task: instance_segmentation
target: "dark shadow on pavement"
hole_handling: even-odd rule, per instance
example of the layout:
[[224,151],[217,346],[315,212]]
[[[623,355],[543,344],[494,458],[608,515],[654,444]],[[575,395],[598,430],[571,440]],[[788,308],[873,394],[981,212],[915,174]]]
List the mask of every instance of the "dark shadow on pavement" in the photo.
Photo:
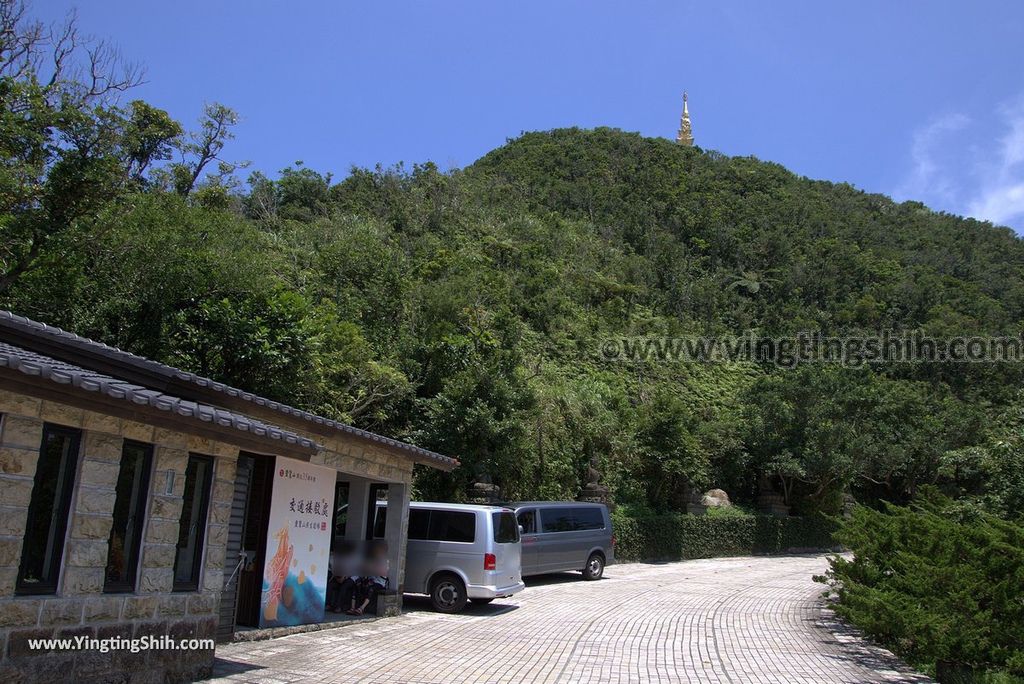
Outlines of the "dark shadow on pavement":
[[808,558],[835,555],[843,555],[840,551],[818,550],[816,551],[794,551],[782,553],[760,553],[729,556],[711,556],[695,558],[677,558],[634,560],[622,560],[617,562],[626,563],[634,563],[642,565],[661,566],[692,561],[711,560],[767,559]]
[[545,586],[549,585],[569,583],[582,583],[586,582],[579,572],[562,572],[549,574],[532,576],[524,578],[524,583],[529,587]]
[[845,622],[828,609],[824,609],[817,616],[805,618],[827,632],[830,636],[820,640],[826,648],[822,651],[825,658],[851,663],[875,672],[885,671],[889,673],[886,681],[898,684],[923,684],[935,682],[924,674],[915,671],[893,654],[872,642],[857,629]]
[[[488,604],[473,603],[471,599],[462,612],[454,616],[479,617],[491,617],[511,612],[517,610],[520,606],[503,602],[507,600],[499,598]],[[403,613],[438,613],[433,608],[429,597],[424,595],[413,595],[405,594],[403,598]]]
[[247,673],[259,670],[263,670],[268,669],[264,666],[235,661],[219,657],[215,657],[211,678],[225,677]]

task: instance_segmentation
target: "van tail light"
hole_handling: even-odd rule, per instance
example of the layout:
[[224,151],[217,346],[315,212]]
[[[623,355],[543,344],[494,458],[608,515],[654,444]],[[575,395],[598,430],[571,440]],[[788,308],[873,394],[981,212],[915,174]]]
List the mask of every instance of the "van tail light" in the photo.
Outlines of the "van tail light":
[[496,570],[496,558],[495,554],[489,553],[484,554],[484,570]]
[[613,549],[615,548],[616,544],[616,539],[615,535],[612,535],[611,540],[611,545]]

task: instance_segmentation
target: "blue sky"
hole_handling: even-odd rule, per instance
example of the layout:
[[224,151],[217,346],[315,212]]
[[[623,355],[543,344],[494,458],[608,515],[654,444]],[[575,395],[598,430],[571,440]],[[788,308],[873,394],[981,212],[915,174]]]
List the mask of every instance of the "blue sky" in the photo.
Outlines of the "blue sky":
[[372,2],[334,0],[248,1],[34,0],[33,13],[50,21],[77,5],[83,29],[117,44],[125,56],[146,66],[148,82],[136,94],[191,125],[205,102],[222,101],[243,117],[226,155],[271,173],[300,160],[313,169],[344,175],[351,166],[435,161],[443,168],[466,165],[520,132],[566,126],[612,126],[653,136],[674,137],[684,88],[689,92],[696,144],[732,155],[751,155],[781,163],[799,174],[837,181],[1024,230],[1024,2],[927,0],[823,2],[617,2],[563,0]]

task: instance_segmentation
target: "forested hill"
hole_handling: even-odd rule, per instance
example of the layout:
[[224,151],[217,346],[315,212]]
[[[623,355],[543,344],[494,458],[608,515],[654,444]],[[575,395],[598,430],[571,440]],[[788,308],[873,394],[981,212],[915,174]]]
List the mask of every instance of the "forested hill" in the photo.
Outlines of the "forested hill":
[[[863,193],[847,185],[800,178],[779,165],[678,146],[663,138],[647,138],[610,129],[564,129],[543,133],[530,133],[486,155],[468,170],[469,175],[493,179],[492,192],[543,216],[550,214],[591,224],[608,244],[647,257],[653,280],[646,283],[681,319],[782,330],[921,327],[925,329],[952,326],[964,333],[999,330],[1018,332],[1024,311],[1024,243],[1011,230],[932,211],[917,202],[898,204],[884,196]],[[760,297],[748,298],[752,284],[765,285]],[[744,287],[729,288],[737,277]]]
[[723,487],[739,500],[751,500],[759,475],[769,475],[797,510],[834,509],[843,494],[900,501],[926,482],[1006,510],[1015,504],[1008,483],[1021,476],[1019,451],[999,451],[1020,429],[1020,364],[903,364],[854,368],[820,364],[785,370],[762,364],[625,363],[602,358],[601,342],[616,336],[921,330],[933,335],[1019,334],[1024,316],[1024,244],[1012,231],[792,174],[779,165],[718,154],[610,129],[526,133],[460,171],[442,173],[430,164],[403,169],[356,169],[340,183],[307,168],[286,169],[276,180],[256,173],[243,188],[216,178],[183,191],[155,177],[109,203],[96,217],[52,243],[54,252],[1,295],[4,307],[236,385],[457,456],[465,464],[452,477],[423,472],[418,481],[421,497],[460,499],[473,477],[489,474],[509,498],[574,498],[593,462],[621,505],[638,509],[680,509],[690,488]]

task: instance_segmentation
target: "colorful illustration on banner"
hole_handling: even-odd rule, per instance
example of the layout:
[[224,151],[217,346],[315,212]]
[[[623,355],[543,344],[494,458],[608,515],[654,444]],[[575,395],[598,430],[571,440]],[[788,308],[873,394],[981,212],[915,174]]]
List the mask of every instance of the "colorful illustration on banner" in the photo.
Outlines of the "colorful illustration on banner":
[[287,528],[283,527],[273,535],[278,541],[277,551],[270,562],[270,570],[268,580],[270,584],[270,588],[267,594],[264,611],[264,619],[275,622],[278,618],[278,609],[290,565],[292,565],[294,549],[290,542]]
[[333,509],[335,470],[278,456],[272,492],[261,600],[260,627],[300,625],[318,622],[323,620],[328,570],[320,560],[330,549],[330,514]]

